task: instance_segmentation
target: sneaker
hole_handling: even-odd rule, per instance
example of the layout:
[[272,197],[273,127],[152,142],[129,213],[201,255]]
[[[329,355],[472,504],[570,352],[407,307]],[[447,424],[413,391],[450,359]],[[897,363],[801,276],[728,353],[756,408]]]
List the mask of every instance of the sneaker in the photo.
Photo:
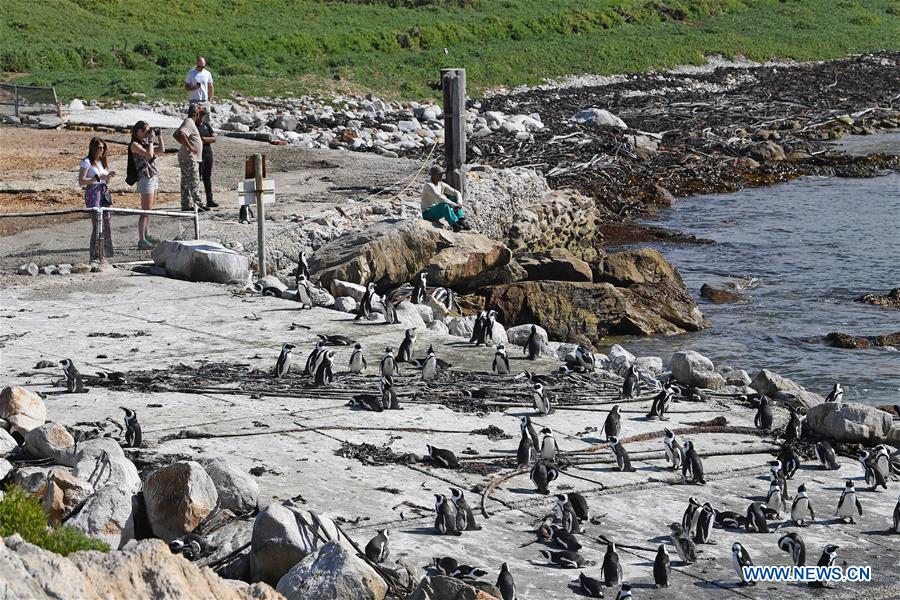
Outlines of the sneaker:
[[216,208],[220,206],[219,203],[218,203],[213,200],[208,200],[206,204],[207,208]]
[[462,226],[458,223],[455,224],[451,226],[453,232],[460,232],[463,230]]
[[148,242],[152,244],[157,244],[161,241],[160,240],[149,234],[147,234],[144,239]]
[[139,250],[151,250],[154,248],[154,244],[150,242],[145,239],[143,239],[138,242],[137,246]]
[[199,213],[200,212],[208,212],[209,208],[206,207],[208,206],[200,205],[198,204],[196,207]]
[[460,219],[458,222],[459,227],[463,230],[465,231],[469,231],[472,229],[466,219]]
[[188,207],[182,206],[180,210],[183,212],[193,212],[193,207]]

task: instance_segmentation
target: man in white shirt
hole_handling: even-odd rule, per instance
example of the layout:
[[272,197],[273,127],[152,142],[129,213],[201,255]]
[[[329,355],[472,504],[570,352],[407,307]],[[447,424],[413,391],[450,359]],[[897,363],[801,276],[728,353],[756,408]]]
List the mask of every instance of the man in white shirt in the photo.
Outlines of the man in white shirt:
[[472,229],[467,222],[462,209],[462,193],[441,180],[444,172],[442,167],[436,164],[430,168],[430,181],[425,183],[422,193],[421,200],[422,217],[426,220],[434,222],[444,219],[455,232]]
[[213,101],[214,93],[214,85],[212,75],[206,68],[206,63],[205,58],[201,56],[197,60],[195,68],[191,69],[186,76],[184,87],[190,92],[189,101],[193,103],[207,104]]

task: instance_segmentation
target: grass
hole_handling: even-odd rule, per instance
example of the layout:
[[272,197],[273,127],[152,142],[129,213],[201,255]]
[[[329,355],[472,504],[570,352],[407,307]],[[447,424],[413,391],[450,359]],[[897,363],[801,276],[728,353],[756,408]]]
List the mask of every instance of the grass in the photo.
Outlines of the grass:
[[433,85],[441,67],[466,67],[471,93],[502,85],[535,84],[545,79],[583,73],[627,73],[702,62],[710,53],[754,59],[789,58],[801,60],[826,59],[864,51],[900,48],[900,2],[896,0],[392,0],[165,0],[3,0],[0,12],[0,68],[22,84],[55,85],[60,98],[119,98],[137,91],[151,97],[184,97],[182,79],[200,52],[206,56],[217,83],[217,94],[290,95],[319,91],[372,91],[390,98],[437,97]]
[[21,487],[11,486],[5,490],[5,497],[0,503],[0,539],[18,532],[27,541],[42,548],[64,556],[80,550],[97,550],[108,552],[110,548],[106,543],[89,537],[79,531],[69,527],[49,528],[44,510],[39,500],[23,491]]

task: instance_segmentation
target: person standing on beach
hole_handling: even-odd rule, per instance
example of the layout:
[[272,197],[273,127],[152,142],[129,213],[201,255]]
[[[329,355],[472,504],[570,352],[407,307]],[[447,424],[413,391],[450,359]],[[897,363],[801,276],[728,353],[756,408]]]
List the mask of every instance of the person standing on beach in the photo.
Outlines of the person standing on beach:
[[[98,137],[90,139],[88,155],[81,161],[79,172],[79,185],[84,188],[85,208],[109,207],[112,203],[108,185],[111,179],[117,172],[108,170],[107,149],[106,143]],[[99,230],[100,222],[96,211],[92,211],[91,215],[92,227],[90,246],[90,261],[97,261],[101,259],[99,240]],[[110,215],[109,211],[103,211],[102,221],[103,245],[103,259],[113,256]]]
[[192,211],[195,206],[202,211],[208,210],[202,203],[200,193],[200,178],[199,167],[202,157],[202,140],[197,126],[201,119],[200,106],[196,104],[190,104],[188,108],[187,117],[179,128],[174,133],[175,140],[179,142],[178,160],[181,173],[181,182],[180,186],[182,211]]
[[214,86],[212,74],[206,69],[206,61],[204,57],[200,56],[197,60],[195,67],[187,73],[184,84],[185,90],[189,91],[189,102],[203,105],[208,111],[214,96]]
[[[129,155],[130,167],[134,170],[133,175],[129,172],[129,177],[137,177],[137,188],[140,195],[142,210],[152,210],[158,193],[158,169],[156,165],[156,153],[165,151],[164,145],[158,129],[151,129],[147,121],[138,121],[132,128],[131,141],[129,145]],[[150,215],[140,215],[138,222],[138,231],[139,237],[138,248],[142,250],[152,249],[159,240],[149,234]]]
[[212,183],[213,153],[212,146],[216,141],[216,135],[212,127],[209,123],[206,108],[200,107],[201,118],[197,126],[202,140],[202,160],[200,164],[200,175],[202,180],[206,198],[206,208],[214,208],[220,206],[213,199]]
[[436,223],[443,219],[450,225],[453,231],[470,230],[471,228],[468,224],[462,209],[462,193],[442,180],[444,169],[439,165],[435,164],[430,169],[430,181],[425,183],[421,197],[421,203],[422,217],[426,220]]

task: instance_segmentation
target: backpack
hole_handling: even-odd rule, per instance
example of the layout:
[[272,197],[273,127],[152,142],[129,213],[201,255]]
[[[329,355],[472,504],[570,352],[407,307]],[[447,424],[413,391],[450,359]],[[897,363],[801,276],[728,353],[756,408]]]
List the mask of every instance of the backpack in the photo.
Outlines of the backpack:
[[127,162],[125,183],[129,186],[134,185],[139,179],[136,167],[134,163],[131,142],[129,142],[127,153]]

